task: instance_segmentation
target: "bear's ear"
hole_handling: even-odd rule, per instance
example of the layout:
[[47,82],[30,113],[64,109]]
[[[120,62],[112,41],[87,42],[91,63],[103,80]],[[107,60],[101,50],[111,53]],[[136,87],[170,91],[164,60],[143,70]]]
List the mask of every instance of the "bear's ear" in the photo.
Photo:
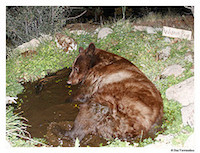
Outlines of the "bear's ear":
[[80,47],[79,49],[79,53],[83,52],[84,51],[83,47]]
[[88,48],[86,54],[92,56],[95,50],[95,46],[94,43],[90,43]]

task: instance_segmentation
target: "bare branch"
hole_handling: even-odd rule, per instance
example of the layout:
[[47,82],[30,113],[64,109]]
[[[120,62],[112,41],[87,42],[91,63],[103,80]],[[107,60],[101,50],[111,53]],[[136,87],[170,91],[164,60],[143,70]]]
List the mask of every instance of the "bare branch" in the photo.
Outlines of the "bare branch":
[[84,12],[83,12],[79,15],[74,17],[70,17],[65,20],[70,20],[78,18],[85,14],[87,11],[86,9]]

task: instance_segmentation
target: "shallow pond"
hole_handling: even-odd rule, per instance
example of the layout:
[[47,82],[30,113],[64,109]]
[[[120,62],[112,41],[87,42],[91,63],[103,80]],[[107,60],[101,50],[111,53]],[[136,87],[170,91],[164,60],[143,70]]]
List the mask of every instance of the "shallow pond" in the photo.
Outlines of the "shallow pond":
[[[47,76],[43,79],[39,79],[38,81],[26,83],[24,86],[24,92],[18,95],[19,101],[23,101],[17,112],[23,112],[23,116],[28,120],[28,124],[32,126],[26,130],[32,135],[30,136],[38,138],[43,138],[47,139],[49,145],[54,146],[62,145],[63,146],[74,146],[74,143],[62,140],[51,133],[51,125],[57,124],[63,128],[67,130],[71,129],[74,121],[79,111],[79,106],[80,102],[68,102],[67,100],[74,91],[78,90],[78,86],[73,86],[67,85],[67,79],[70,73],[70,69],[65,68],[60,70],[53,74]],[[105,146],[106,142],[102,137],[92,135],[88,135],[81,141],[81,146],[98,146],[101,144]]]

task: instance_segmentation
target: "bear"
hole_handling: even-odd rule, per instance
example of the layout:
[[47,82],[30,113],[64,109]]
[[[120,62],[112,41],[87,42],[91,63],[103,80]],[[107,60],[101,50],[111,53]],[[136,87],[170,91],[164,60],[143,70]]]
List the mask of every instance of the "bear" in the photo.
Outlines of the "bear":
[[62,139],[73,140],[74,142],[77,137],[81,141],[87,134],[96,134],[102,136],[103,138],[111,140],[116,138],[128,141],[134,141],[150,137],[154,138],[156,133],[161,127],[163,115],[163,101],[160,93],[155,86],[133,63],[122,57],[112,53],[96,48],[94,43],[90,43],[88,47],[84,50],[81,46],[79,49],[79,54],[72,65],[72,70],[69,76],[67,83],[73,85],[79,84],[80,86],[79,92],[74,94],[72,100],[82,102],[79,112],[74,122],[74,125],[72,129],[68,131],[64,130],[57,126],[53,129],[53,133]]

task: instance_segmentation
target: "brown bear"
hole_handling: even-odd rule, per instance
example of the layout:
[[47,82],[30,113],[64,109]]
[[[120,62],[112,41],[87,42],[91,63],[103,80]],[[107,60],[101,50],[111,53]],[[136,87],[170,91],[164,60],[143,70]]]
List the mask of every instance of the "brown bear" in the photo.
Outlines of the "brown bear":
[[68,84],[75,85],[80,83],[81,87],[78,94],[74,96],[74,100],[78,100],[82,102],[79,113],[76,118],[73,128],[69,131],[63,130],[57,126],[52,132],[63,139],[71,139],[75,140],[77,137],[80,141],[88,134],[97,134],[102,136],[107,139],[120,138],[118,139],[130,141],[143,138],[154,137],[154,135],[161,126],[163,113],[163,102],[160,93],[152,82],[132,63],[124,58],[100,49],[97,49],[92,42],[86,50],[80,47],[78,56],[75,60],[72,66],[72,71],[68,80]]

